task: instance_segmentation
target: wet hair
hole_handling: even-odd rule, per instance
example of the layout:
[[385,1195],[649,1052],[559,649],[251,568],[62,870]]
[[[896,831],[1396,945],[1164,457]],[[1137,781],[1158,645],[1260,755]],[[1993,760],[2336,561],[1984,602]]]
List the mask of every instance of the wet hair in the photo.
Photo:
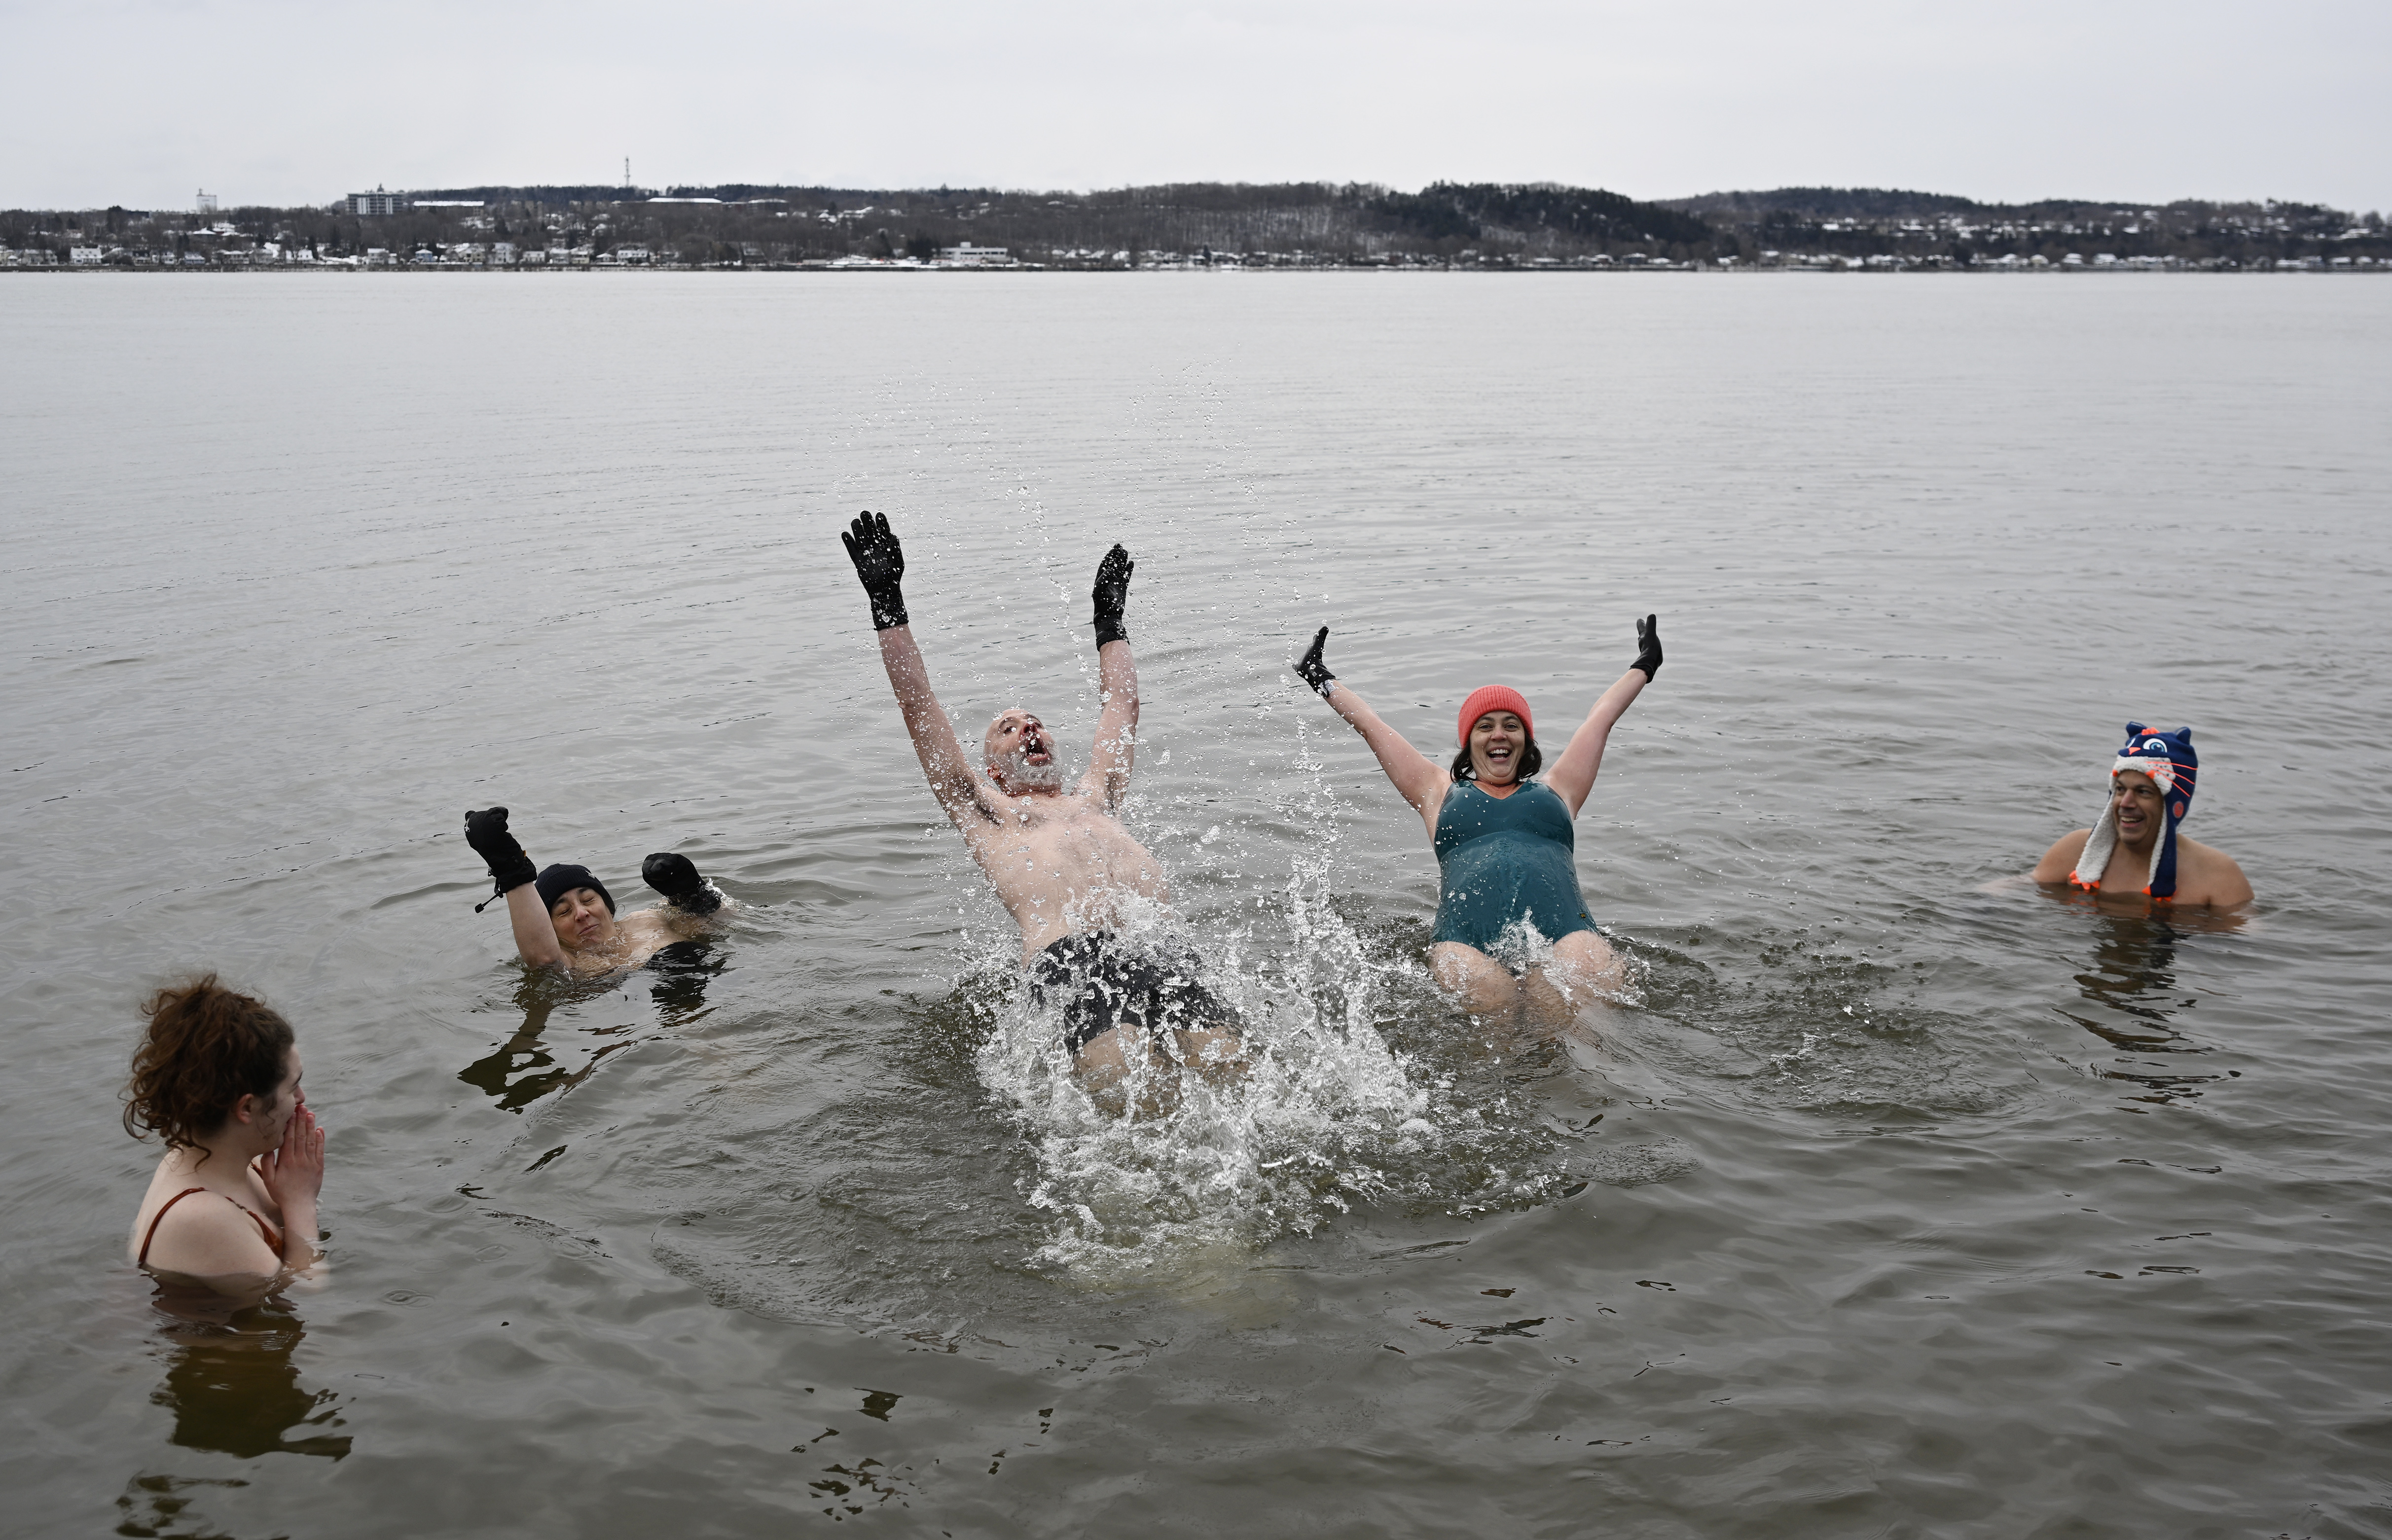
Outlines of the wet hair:
[[[1531,731],[1524,734],[1524,744],[1518,758],[1518,768],[1514,779],[1515,783],[1528,781],[1541,768],[1542,757],[1540,749]],[[1469,745],[1466,741],[1459,750],[1450,767],[1450,774],[1455,782],[1476,779]]]
[[161,988],[140,1006],[149,1027],[134,1054],[124,1114],[124,1129],[138,1139],[146,1131],[162,1135],[169,1150],[197,1145],[202,1138],[222,1127],[244,1094],[269,1101],[284,1078],[294,1036],[288,1020],[262,1002],[225,988],[213,972],[189,982]]

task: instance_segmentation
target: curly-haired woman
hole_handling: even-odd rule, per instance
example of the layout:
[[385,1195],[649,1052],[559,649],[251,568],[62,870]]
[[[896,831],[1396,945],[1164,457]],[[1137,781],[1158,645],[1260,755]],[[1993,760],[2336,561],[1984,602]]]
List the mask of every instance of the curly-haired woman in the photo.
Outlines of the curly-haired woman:
[[325,1133],[304,1101],[300,1059],[289,1022],[262,1002],[224,988],[213,975],[159,990],[141,1007],[149,1027],[134,1055],[124,1121],[136,1138],[156,1132],[167,1145],[135,1219],[127,1248],[134,1263],[166,1280],[198,1283],[229,1296],[268,1294],[317,1261],[318,1201],[323,1174]]

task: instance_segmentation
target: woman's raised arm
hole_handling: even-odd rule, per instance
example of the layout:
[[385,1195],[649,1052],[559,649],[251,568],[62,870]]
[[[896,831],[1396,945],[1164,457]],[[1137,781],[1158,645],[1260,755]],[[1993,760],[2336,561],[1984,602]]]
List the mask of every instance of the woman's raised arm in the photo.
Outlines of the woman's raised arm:
[[1434,838],[1434,822],[1451,779],[1447,770],[1419,751],[1378,716],[1372,707],[1327,669],[1322,656],[1330,628],[1322,627],[1306,654],[1293,666],[1295,672],[1363,736],[1393,786],[1429,825]]
[[1633,665],[1600,697],[1544,780],[1564,799],[1573,819],[1592,791],[1610,730],[1654,676],[1663,661],[1658,632],[1658,615],[1649,615],[1636,625],[1640,649]]

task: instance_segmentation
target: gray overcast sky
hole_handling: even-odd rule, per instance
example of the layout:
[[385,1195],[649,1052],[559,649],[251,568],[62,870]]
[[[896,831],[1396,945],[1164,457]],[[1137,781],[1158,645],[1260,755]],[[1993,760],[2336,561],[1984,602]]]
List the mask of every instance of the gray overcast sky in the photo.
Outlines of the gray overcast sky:
[[2383,0],[1598,0],[1425,4],[1416,0],[1228,0],[1167,7],[1092,0],[623,3],[619,0],[410,0],[373,6],[243,0],[0,0],[0,206],[185,206],[197,187],[234,203],[322,203],[356,188],[618,181],[627,154],[636,181],[1082,188],[1179,180],[1561,180],[1648,198],[1798,184],[1908,187],[1987,199],[2268,197],[2392,210],[2392,5]]

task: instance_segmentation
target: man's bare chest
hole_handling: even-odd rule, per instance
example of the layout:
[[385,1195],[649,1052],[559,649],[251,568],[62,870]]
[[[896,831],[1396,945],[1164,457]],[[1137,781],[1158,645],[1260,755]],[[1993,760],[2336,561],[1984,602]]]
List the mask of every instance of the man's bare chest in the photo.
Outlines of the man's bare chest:
[[1148,859],[1143,849],[1115,820],[1100,812],[1090,810],[1002,822],[983,832],[972,842],[976,857],[994,874],[1038,873],[1053,876],[1095,875],[1108,873],[1124,861],[1143,864]]

